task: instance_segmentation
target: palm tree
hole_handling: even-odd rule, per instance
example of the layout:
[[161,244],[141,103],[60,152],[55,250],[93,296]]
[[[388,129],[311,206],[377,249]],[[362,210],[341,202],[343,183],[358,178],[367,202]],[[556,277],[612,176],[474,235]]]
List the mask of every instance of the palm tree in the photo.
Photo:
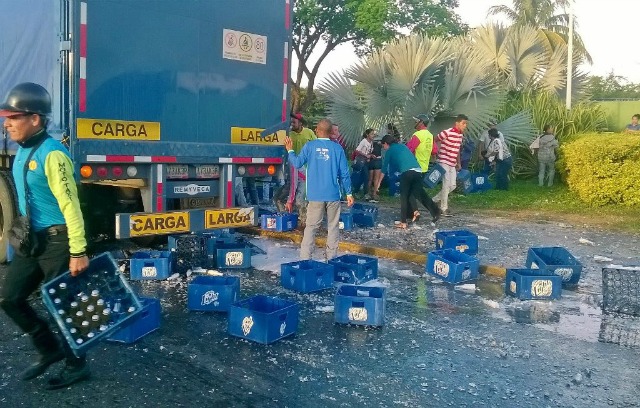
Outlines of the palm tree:
[[[488,12],[488,16],[495,15],[504,15],[514,26],[531,26],[540,30],[541,37],[545,40],[545,45],[551,53],[556,49],[558,45],[564,45],[568,42],[569,24],[569,16],[566,11],[570,4],[570,0],[513,0],[513,8],[503,5],[492,6]],[[585,46],[579,34],[574,29],[574,42],[577,53],[581,60],[586,60],[589,64],[593,63],[592,59]],[[557,9],[562,9],[562,13],[556,13]],[[577,28],[577,21],[575,25]]]

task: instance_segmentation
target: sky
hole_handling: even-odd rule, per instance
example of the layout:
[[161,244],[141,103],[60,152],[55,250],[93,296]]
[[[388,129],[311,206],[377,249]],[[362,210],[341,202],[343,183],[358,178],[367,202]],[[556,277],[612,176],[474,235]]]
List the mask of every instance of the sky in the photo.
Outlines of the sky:
[[[575,0],[574,12],[577,23],[577,29],[593,59],[593,65],[584,65],[579,68],[592,75],[606,76],[613,70],[615,74],[625,77],[631,82],[640,83],[640,53],[635,48],[635,40],[638,36],[640,21],[640,0]],[[463,21],[471,27],[482,25],[490,21],[500,21],[495,17],[487,18],[487,11],[491,6],[503,4],[512,7],[513,3],[509,0],[459,0],[460,5],[456,11]],[[340,71],[352,65],[357,59],[350,45],[342,45],[328,56],[321,67],[316,81],[317,85],[329,72]],[[293,69],[294,74],[297,64],[294,56]]]

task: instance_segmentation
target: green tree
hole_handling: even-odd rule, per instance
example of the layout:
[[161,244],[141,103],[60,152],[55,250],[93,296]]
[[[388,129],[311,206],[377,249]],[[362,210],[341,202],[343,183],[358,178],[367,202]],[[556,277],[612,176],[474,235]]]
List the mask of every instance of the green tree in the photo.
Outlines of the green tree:
[[622,76],[617,75],[613,72],[610,72],[606,77],[598,76],[593,76],[589,77],[585,88],[588,94],[590,94],[592,99],[596,100],[609,99],[640,99],[640,84],[632,83]]
[[[293,28],[293,50],[298,60],[298,67],[291,80],[292,86],[292,101],[293,109],[303,111],[312,103],[315,96],[314,89],[318,70],[327,57],[339,44],[352,43],[360,55],[364,55],[373,47],[380,46],[410,30],[438,36],[459,34],[467,30],[453,10],[458,4],[458,0],[296,0],[294,8],[295,16]],[[303,97],[300,92],[302,81],[307,78],[307,93]],[[314,63],[310,61],[313,53],[317,58]]]
[[[559,44],[566,45],[568,41],[569,27],[569,15],[566,11],[569,5],[569,0],[513,0],[513,8],[503,5],[492,6],[488,11],[488,15],[504,15],[513,25],[520,26],[531,26],[540,30],[541,35],[545,38],[547,47],[552,50]],[[583,59],[592,64],[592,59],[585,46],[580,36],[574,28],[574,41],[577,54]],[[575,27],[579,26],[574,18]]]

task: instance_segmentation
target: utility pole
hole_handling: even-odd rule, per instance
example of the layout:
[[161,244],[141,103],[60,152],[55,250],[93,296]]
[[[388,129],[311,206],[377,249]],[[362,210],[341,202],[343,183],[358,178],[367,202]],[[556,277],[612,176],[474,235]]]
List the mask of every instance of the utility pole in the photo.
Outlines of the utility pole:
[[566,98],[566,109],[570,111],[572,104],[572,85],[573,63],[573,49],[574,27],[574,0],[569,0],[569,25],[568,38],[567,75]]

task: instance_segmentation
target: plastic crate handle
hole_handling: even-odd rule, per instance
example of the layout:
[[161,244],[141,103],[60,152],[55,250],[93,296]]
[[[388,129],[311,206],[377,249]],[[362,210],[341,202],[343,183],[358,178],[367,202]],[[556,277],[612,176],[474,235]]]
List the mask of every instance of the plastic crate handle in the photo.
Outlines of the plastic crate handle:
[[352,303],[352,307],[357,308],[363,308],[365,307],[365,303],[362,301],[353,301]]
[[154,267],[155,265],[153,261],[145,261],[144,264],[145,267]]
[[287,319],[288,313],[289,312],[285,312],[285,313],[280,314],[279,319],[281,321],[285,321]]

